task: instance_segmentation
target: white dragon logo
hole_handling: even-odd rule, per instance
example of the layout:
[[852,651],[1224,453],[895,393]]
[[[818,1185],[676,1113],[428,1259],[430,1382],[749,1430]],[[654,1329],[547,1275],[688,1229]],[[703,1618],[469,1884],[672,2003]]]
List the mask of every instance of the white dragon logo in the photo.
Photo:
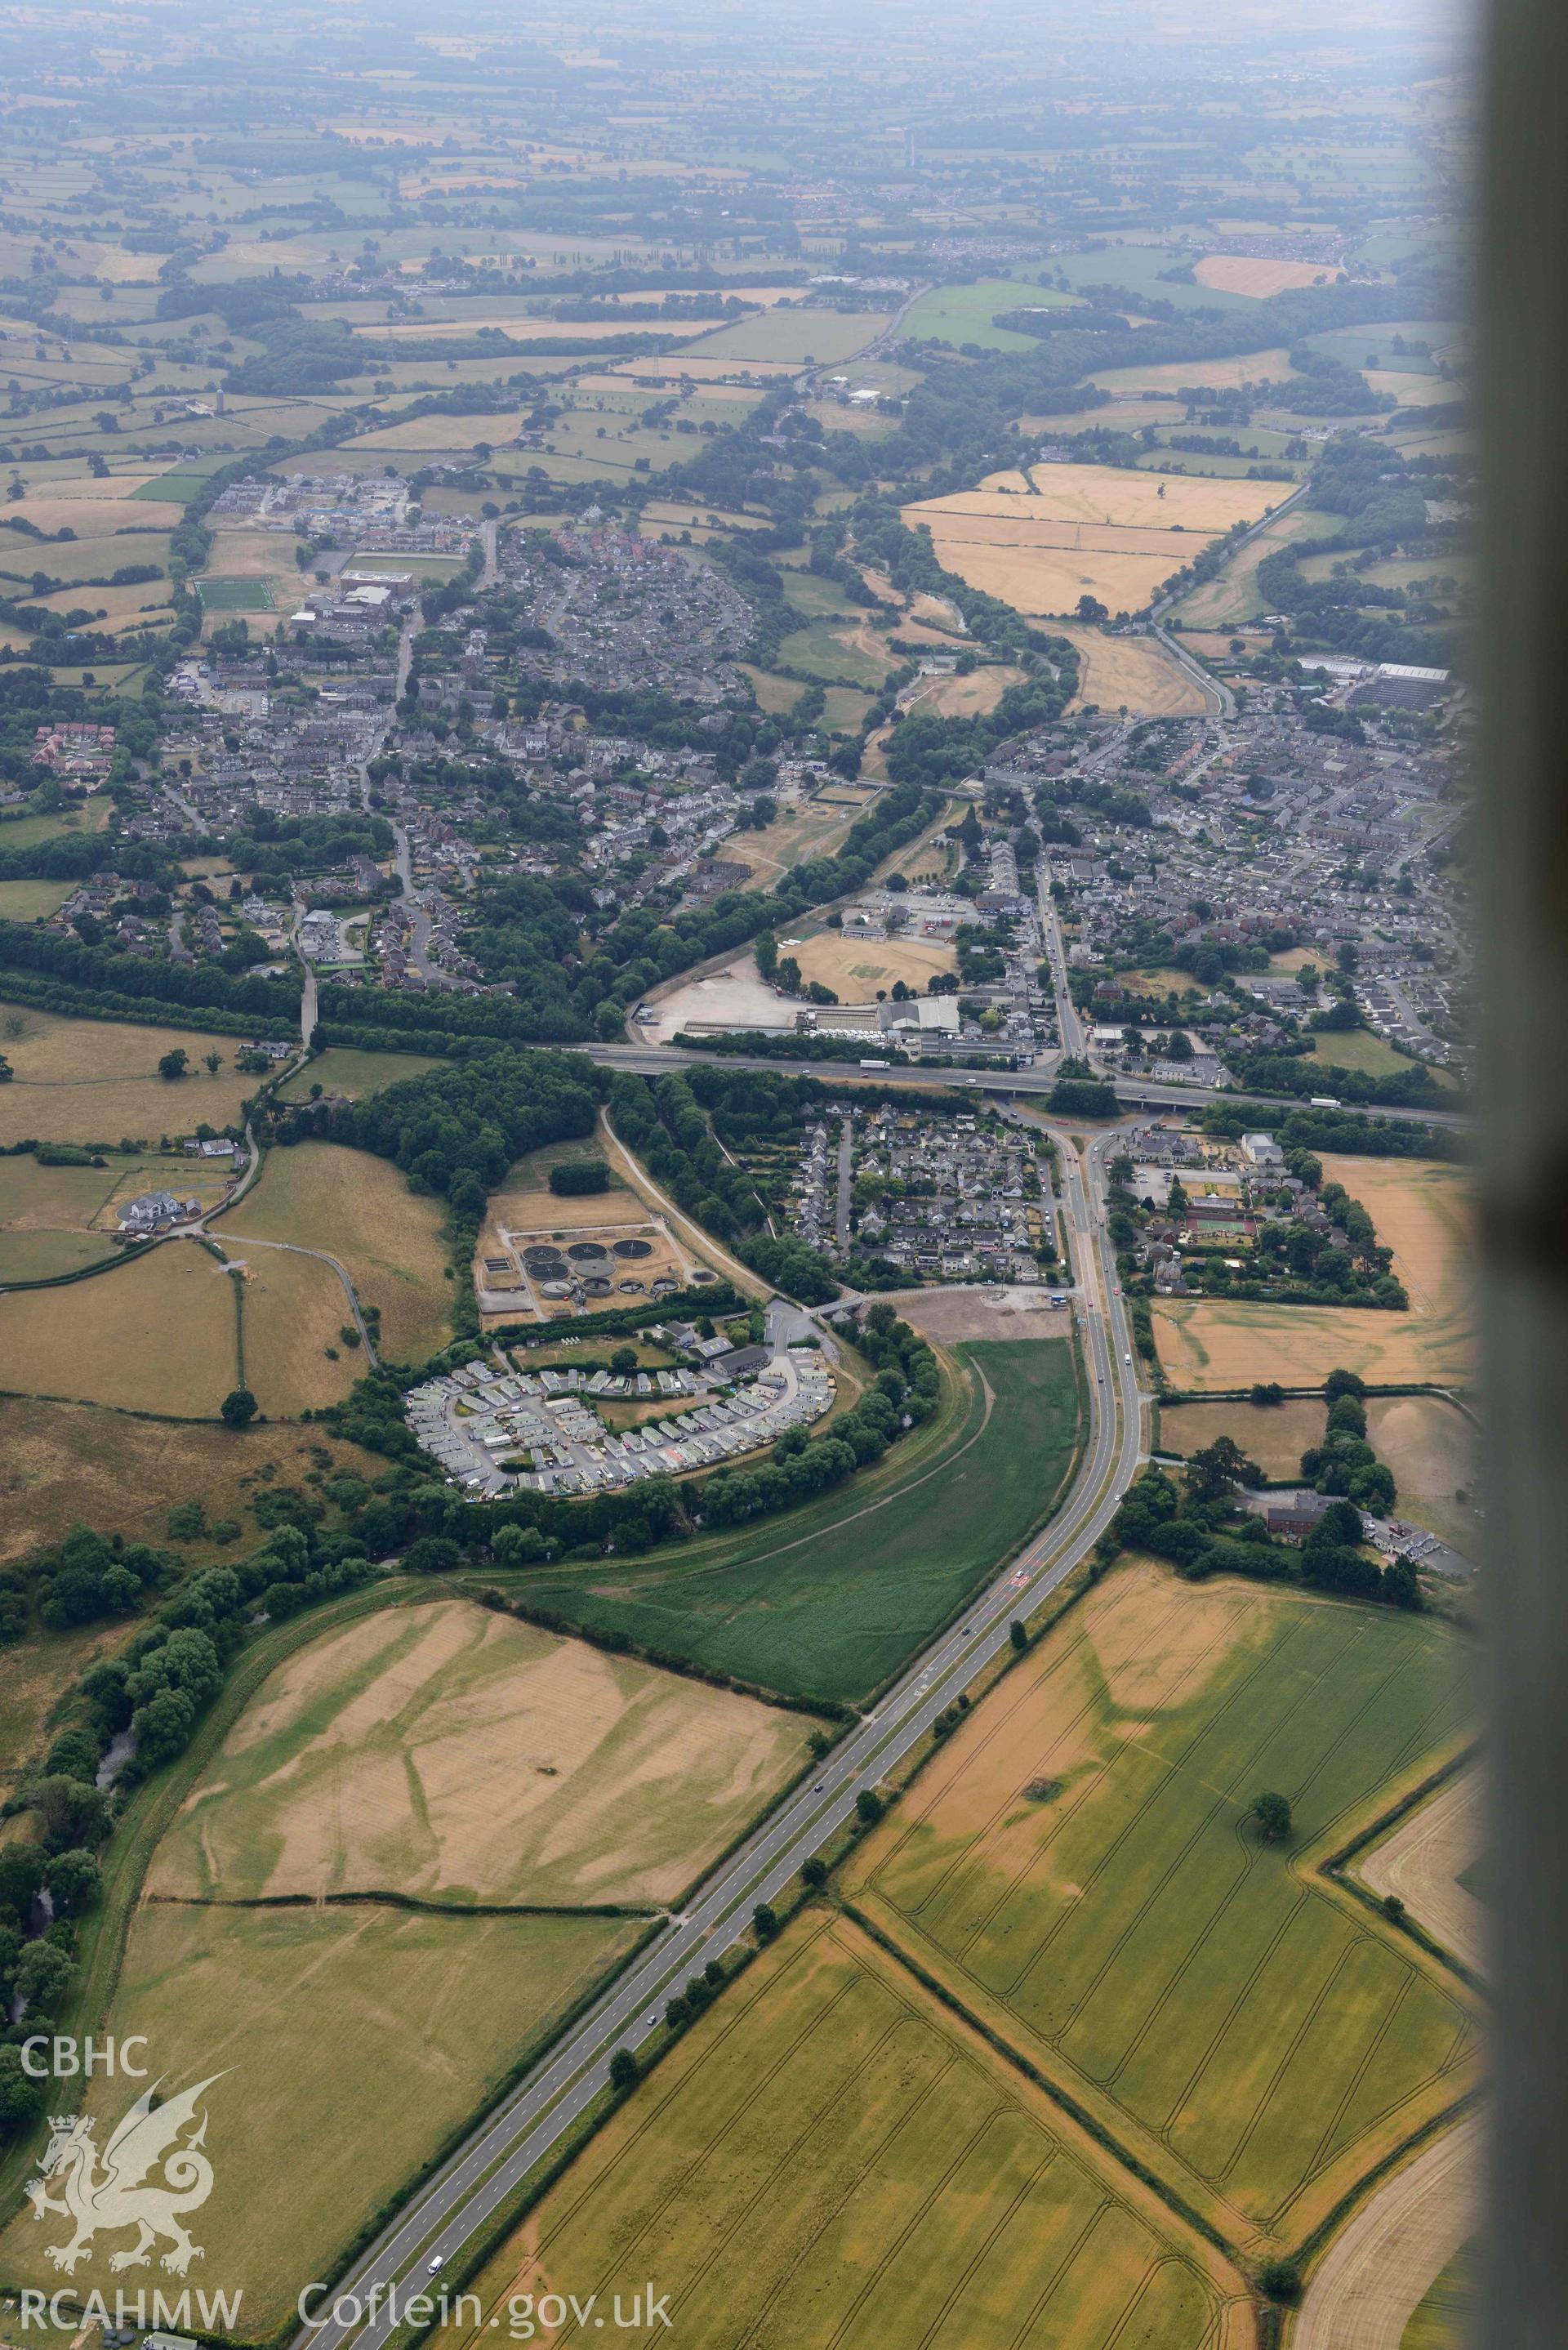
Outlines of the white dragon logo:
[[[161,2241],[171,2246],[160,2263],[164,2270],[181,2276],[202,2253],[183,2225],[182,2215],[201,2208],[212,2191],[214,2171],[202,2147],[208,2121],[203,2108],[193,2136],[182,2146],[175,2142],[197,2116],[202,2096],[219,2074],[155,2106],[156,2082],[122,2116],[100,2154],[93,2139],[97,2123],[82,2116],[51,2116],[51,2135],[38,2163],[38,2176],[26,2186],[37,2219],[53,2212],[73,2220],[75,2232],[68,2242],[46,2248],[46,2258],[69,2274],[90,2250],[95,2233],[137,2228],[138,2241],[110,2257],[109,2266],[117,2272],[147,2262]],[[61,2199],[50,2196],[47,2188],[58,2176],[63,2181]],[[163,2184],[145,2184],[161,2164]]]

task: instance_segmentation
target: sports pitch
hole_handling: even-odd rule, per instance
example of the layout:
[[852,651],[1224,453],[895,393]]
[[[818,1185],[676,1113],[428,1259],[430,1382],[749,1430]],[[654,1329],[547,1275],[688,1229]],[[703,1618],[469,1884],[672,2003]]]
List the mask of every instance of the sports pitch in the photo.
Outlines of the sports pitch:
[[[1317,1873],[1314,1860],[1460,1738],[1467,1707],[1451,1637],[1438,1624],[1239,1586],[1188,1586],[1147,1564],[1116,1570],[962,1728],[851,1871],[846,1895],[1236,2246],[1251,2255],[1299,2242],[1375,2165],[1460,2096],[1470,2080],[1471,2022],[1458,1987],[1410,1941],[1385,1933]],[[1263,1846],[1245,1816],[1261,1789],[1284,1792],[1296,1815],[1291,1840]]]

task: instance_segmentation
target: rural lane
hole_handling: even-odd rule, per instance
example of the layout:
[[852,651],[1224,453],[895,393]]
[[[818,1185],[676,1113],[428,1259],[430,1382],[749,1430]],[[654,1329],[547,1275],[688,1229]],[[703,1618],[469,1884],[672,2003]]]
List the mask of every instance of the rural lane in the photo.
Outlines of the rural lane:
[[1079,1325],[1087,1385],[1088,1440],[1067,1498],[1054,1518],[904,1672],[803,1785],[721,1866],[695,1898],[493,2113],[381,2234],[337,2290],[364,2305],[376,2293],[376,2312],[361,2325],[331,2320],[302,2331],[296,2342],[329,2350],[355,2336],[364,2350],[379,2350],[396,2330],[381,2303],[392,2284],[416,2291],[435,2262],[443,2269],[605,2087],[612,2053],[647,2039],[666,2002],[691,1973],[743,1936],[754,1905],[776,1897],[795,1879],[800,1865],[853,1814],[860,1792],[874,1789],[982,1667],[1009,1646],[1011,1620],[1032,1612],[1061,1584],[1103,1533],[1143,1458],[1142,1409],[1127,1323],[1103,1223],[1106,1162],[1119,1139],[1114,1130],[1090,1142],[1084,1162],[1063,1138],[1064,1199],[1085,1284]]

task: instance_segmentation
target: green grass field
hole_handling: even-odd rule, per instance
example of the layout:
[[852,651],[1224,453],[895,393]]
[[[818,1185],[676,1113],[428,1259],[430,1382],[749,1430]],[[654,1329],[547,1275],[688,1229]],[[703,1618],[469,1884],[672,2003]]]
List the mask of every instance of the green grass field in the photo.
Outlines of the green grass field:
[[[76,883],[35,879],[0,882],[0,918],[16,921],[31,921],[52,914],[74,890]],[[6,845],[7,836],[0,833],[0,845]]]
[[683,347],[694,357],[722,359],[743,367],[748,361],[831,364],[846,359],[872,342],[888,323],[888,314],[842,313],[823,309],[778,309],[765,311],[694,339]]
[[275,608],[275,600],[270,584],[265,579],[234,577],[202,577],[195,583],[204,609],[223,613],[244,613],[268,611]]
[[[1465,2002],[1438,1965],[1328,1887],[1309,1859],[1461,1733],[1468,1711],[1452,1637],[1438,1624],[1236,1586],[1186,1587],[1161,1569],[1122,1569],[1052,1635],[941,1754],[854,1871],[850,1897],[1073,2095],[1238,2247],[1298,2242],[1383,2156],[1458,2097],[1467,2085],[1470,2032]],[[1246,1822],[1251,1801],[1263,1788],[1285,1793],[1295,1814],[1292,1838],[1271,1848]]]
[[[1314,1039],[1312,1058],[1328,1067],[1352,1069],[1375,1077],[1408,1071],[1415,1065],[1412,1057],[1369,1029],[1339,1032],[1320,1032]],[[1439,1086],[1451,1087],[1454,1081],[1443,1071],[1433,1071]]]
[[826,618],[790,632],[781,642],[780,657],[803,674],[826,681],[876,689],[887,674],[892,659],[878,660],[847,640]]
[[481,2350],[519,2293],[597,2293],[604,2309],[652,2278],[669,2294],[674,2340],[700,2350],[763,2343],[800,2350],[893,2350],[893,2345],[950,2344],[957,2350],[1240,2350],[1251,2335],[1240,2277],[1036,2091],[847,1922],[809,1911],[689,2035],[484,2267],[475,2283],[480,2314],[436,2334],[441,2350]]
[[596,1631],[625,1630],[650,1647],[793,1695],[842,1702],[859,1699],[889,1677],[985,1576],[996,1569],[1043,1518],[1070,1466],[1077,1440],[1078,1402],[1073,1357],[1064,1341],[967,1345],[957,1351],[979,1376],[940,1444],[903,1469],[897,1447],[877,1471],[865,1472],[808,1508],[641,1561],[528,1574],[524,1596]]
[[[1179,265],[1180,256],[1163,244],[1112,243],[1084,253],[1059,256],[1052,265],[1075,288],[1101,284],[1168,301],[1180,309],[1203,307],[1246,311],[1259,309],[1256,302],[1250,297],[1190,282],[1162,277],[1161,272]],[[1020,292],[1019,300],[1029,298]]]
[[913,339],[935,339],[956,345],[973,343],[986,348],[1037,351],[1044,348],[1038,338],[992,324],[996,314],[1024,307],[1068,307],[1075,299],[1051,287],[1021,280],[989,278],[968,284],[934,287],[921,296],[904,320],[903,332]]
[[358,1100],[407,1077],[421,1076],[441,1064],[435,1057],[331,1046],[298,1071],[280,1089],[280,1097],[287,1101],[307,1098],[317,1085],[327,1093],[343,1093]]

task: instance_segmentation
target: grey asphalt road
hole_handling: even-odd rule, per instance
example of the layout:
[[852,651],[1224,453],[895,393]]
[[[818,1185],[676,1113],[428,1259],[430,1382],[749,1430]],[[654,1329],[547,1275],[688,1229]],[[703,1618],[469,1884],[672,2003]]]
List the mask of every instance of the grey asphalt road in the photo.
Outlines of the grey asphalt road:
[[[1065,1577],[1103,1532],[1142,1458],[1142,1409],[1130,1336],[1102,1219],[1106,1161],[1119,1139],[1113,1131],[1089,1145],[1086,1174],[1068,1145],[1063,1147],[1064,1196],[1084,1289],[1077,1309],[1088,1384],[1090,1437],[1069,1497],[1049,1525],[1017,1555],[910,1666],[797,1793],[714,1873],[696,1898],[473,2134],[365,2254],[337,2291],[364,2303],[396,2282],[402,2298],[420,2288],[436,2262],[444,2271],[489,2216],[604,2087],[614,2050],[640,2044],[667,2000],[694,1971],[744,1934],[754,1906],[785,1888],[806,1858],[852,1814],[859,1792],[875,1787],[987,1660],[1007,1646],[1011,1620],[1033,1611]],[[363,2350],[376,2350],[396,2329],[383,2312],[358,2325],[331,2322],[301,2332],[296,2343],[333,2350],[354,2335]]]
[[[1190,1111],[1215,1102],[1261,1107],[1279,1118],[1303,1103],[1239,1090],[1217,1092],[1195,1087],[1166,1086],[1118,1074],[1114,1082],[1122,1110],[1177,1107]],[[1051,1067],[1017,1069],[910,1067],[893,1069],[876,1080],[963,1087],[1002,1096],[1049,1094],[1056,1080],[1054,1055]],[[667,1074],[677,1068],[715,1065],[715,1056],[671,1046],[618,1043],[573,1045],[570,1049],[606,1066],[649,1075]],[[839,1063],[745,1055],[724,1055],[717,1066],[815,1076],[828,1084],[855,1081],[859,1071]],[[1377,1107],[1372,1115],[1462,1130],[1472,1122],[1465,1112]]]

